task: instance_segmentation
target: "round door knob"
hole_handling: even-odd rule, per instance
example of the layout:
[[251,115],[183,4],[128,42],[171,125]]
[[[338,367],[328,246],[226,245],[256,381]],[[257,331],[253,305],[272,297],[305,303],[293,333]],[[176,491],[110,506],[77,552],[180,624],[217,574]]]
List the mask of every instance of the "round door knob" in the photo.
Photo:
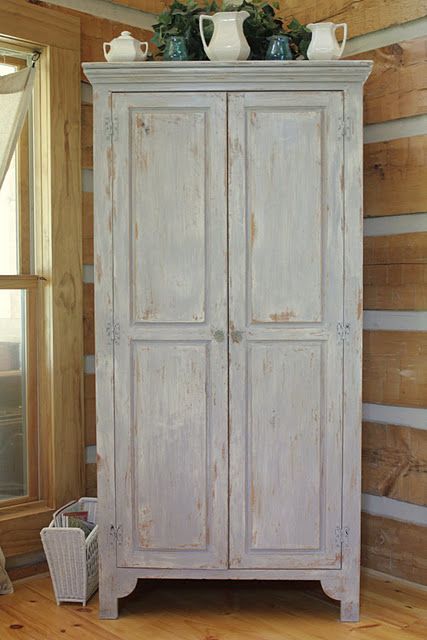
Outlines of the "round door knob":
[[215,330],[213,334],[214,339],[218,342],[223,342],[225,337],[225,334],[223,330],[218,330]]

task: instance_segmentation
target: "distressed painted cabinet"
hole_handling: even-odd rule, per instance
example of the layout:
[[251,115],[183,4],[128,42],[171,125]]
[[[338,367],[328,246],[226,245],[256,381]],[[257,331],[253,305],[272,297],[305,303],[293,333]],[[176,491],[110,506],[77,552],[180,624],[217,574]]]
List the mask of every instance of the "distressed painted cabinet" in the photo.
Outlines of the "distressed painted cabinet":
[[98,477],[101,564],[100,587],[101,616],[116,617],[118,599],[132,590],[138,577],[318,579],[327,593],[341,602],[341,619],[357,620],[359,611],[362,196],[361,192],[362,86],[370,70],[370,62],[341,62],[84,64],[84,69],[94,88],[95,156],[95,244]]

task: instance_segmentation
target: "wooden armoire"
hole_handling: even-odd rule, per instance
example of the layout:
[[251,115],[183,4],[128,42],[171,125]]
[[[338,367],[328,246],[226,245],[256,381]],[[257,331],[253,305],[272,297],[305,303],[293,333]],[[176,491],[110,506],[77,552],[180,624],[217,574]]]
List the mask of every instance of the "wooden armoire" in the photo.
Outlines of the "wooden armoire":
[[368,61],[304,62],[284,62],[83,64],[94,90],[95,294],[97,423],[101,617],[117,618],[118,600],[133,589],[138,578],[319,579],[326,593],[341,601],[341,620],[357,620],[359,608],[362,273],[362,87],[371,69]]

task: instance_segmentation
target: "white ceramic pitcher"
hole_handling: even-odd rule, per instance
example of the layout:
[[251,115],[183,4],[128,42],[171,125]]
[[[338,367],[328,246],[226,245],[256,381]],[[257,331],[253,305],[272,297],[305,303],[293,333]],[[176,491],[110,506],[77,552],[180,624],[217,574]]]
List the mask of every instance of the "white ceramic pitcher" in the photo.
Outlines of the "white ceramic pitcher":
[[[347,23],[335,24],[331,22],[308,24],[307,27],[313,34],[310,44],[307,51],[307,57],[311,60],[331,60],[340,58],[343,53],[347,38]],[[339,45],[336,36],[336,30],[341,27],[344,31],[343,42]]]
[[[243,22],[250,14],[246,11],[231,11],[229,12],[218,12],[212,16],[203,14],[199,18],[199,28],[205,53],[211,61],[228,61],[247,60],[251,51],[243,31]],[[209,44],[207,46],[203,30],[203,20],[209,20],[213,21],[214,27],[214,32]]]
[[145,61],[147,57],[148,49],[148,42],[141,42],[134,38],[129,31],[123,31],[120,36],[115,38],[109,43],[103,43],[104,56],[108,62],[122,62]]

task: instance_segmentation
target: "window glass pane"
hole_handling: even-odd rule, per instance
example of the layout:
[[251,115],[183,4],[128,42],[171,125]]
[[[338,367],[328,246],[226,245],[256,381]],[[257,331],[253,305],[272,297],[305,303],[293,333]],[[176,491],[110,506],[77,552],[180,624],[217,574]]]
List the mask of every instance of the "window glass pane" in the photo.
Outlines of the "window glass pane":
[[8,499],[26,495],[28,491],[27,486],[27,451],[26,443],[27,439],[26,418],[26,356],[26,290],[0,290],[0,500]]
[[[0,274],[7,275],[19,273],[19,251],[18,228],[19,212],[18,205],[17,171],[16,152],[12,159],[11,163],[0,191]],[[4,63],[0,63],[0,75],[6,75],[16,71],[17,67],[13,65]]]

